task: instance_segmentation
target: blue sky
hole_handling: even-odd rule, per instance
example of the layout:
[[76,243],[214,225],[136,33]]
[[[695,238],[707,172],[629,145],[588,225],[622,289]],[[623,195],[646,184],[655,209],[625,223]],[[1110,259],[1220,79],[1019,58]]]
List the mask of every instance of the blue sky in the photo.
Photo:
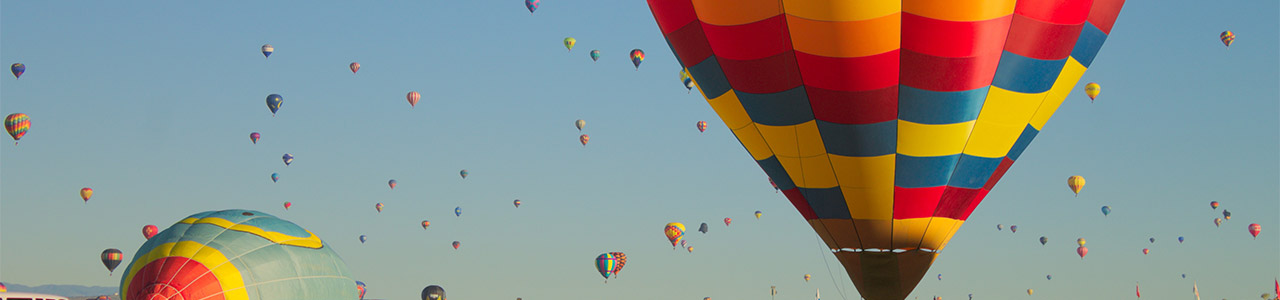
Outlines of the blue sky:
[[[674,299],[765,299],[770,285],[778,286],[780,299],[809,299],[819,287],[826,299],[858,299],[848,277],[785,197],[771,189],[765,176],[698,93],[687,93],[678,80],[679,67],[643,1],[549,0],[531,16],[519,1],[360,2],[107,2],[0,1],[0,62],[27,64],[26,75],[0,79],[0,113],[23,112],[31,116],[32,129],[18,146],[0,143],[0,281],[27,284],[117,285],[97,259],[103,248],[120,248],[129,259],[143,241],[139,228],[148,223],[165,227],[195,212],[231,208],[257,209],[293,221],[324,238],[370,288],[368,298],[413,299],[425,285],[442,284],[454,299],[643,299],[655,294]],[[1118,299],[1132,296],[1135,281],[1149,298],[1188,297],[1194,281],[1206,298],[1252,298],[1269,290],[1280,265],[1280,27],[1276,1],[1129,1],[1094,64],[1053,119],[941,254],[912,297],[1011,299],[1032,288],[1039,299]],[[671,250],[660,228],[671,221],[712,224],[710,234],[689,233],[695,253]],[[591,265],[596,254],[622,250],[630,259],[620,278],[605,284]],[[1067,175],[1084,175],[1089,183],[1077,199],[1064,185]],[[263,102],[272,92],[284,95],[284,106],[273,119]],[[1082,93],[1084,82],[1101,82],[1103,93],[1093,104]],[[576,119],[585,119],[592,141],[585,147],[577,143]],[[637,71],[625,54],[635,47],[646,50],[646,59]],[[1074,253],[1074,238],[1088,238],[1089,256],[1082,262]],[[1225,28],[1238,35],[1229,51],[1216,38]],[[422,92],[422,101],[412,110],[403,97],[410,90]],[[1261,223],[1264,232],[1254,241],[1244,229],[1250,223]],[[1210,220],[1229,209],[1234,217],[1216,229]],[[97,192],[87,204],[76,192],[87,185]],[[269,42],[277,51],[264,60],[258,47]],[[995,230],[995,224],[1019,225],[1018,234]],[[560,42],[569,35],[579,42],[571,53]],[[297,157],[291,167],[280,163],[284,152]],[[705,134],[693,128],[700,119],[711,123]],[[256,146],[247,140],[253,130],[264,135]],[[598,63],[588,59],[592,48],[603,51]],[[355,76],[346,67],[353,61],[363,64]],[[1105,219],[1098,210],[1104,204],[1115,210]],[[399,180],[396,190],[387,189],[387,179]],[[1208,207],[1211,200],[1223,202],[1217,212]],[[719,221],[726,216],[736,220],[727,228]]]

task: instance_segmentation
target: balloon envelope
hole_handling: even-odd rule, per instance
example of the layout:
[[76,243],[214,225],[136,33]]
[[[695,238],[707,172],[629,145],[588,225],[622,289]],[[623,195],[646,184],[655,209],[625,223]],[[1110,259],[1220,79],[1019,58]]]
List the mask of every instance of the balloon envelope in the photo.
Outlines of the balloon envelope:
[[575,121],[575,127],[580,131],[585,127],[586,123],[584,120],[580,119],[579,119]]
[[392,179],[388,181],[388,185],[390,189],[394,189],[397,185],[397,181],[393,179]]
[[277,173],[272,173],[271,176],[271,180],[272,178],[273,182],[278,182],[279,176],[279,174]]
[[142,229],[142,233],[144,237],[144,238],[149,239],[158,233],[158,227],[154,225],[145,225]]
[[256,144],[256,142],[260,137],[260,133],[256,132],[252,132],[250,135],[251,142],[255,144]]
[[1228,30],[1229,31],[1223,31],[1220,35],[1220,39],[1225,46],[1228,47],[1231,45],[1235,38],[1235,36],[1232,32]]
[[87,202],[92,195],[93,195],[94,191],[92,188],[85,187],[80,190],[80,195],[85,202]]
[[416,105],[419,101],[421,97],[420,93],[419,93],[415,91],[410,91],[406,96],[407,101],[411,104],[411,107],[415,107]]
[[1248,225],[1248,231],[1256,240],[1256,237],[1260,234],[1261,230],[1261,228],[1260,224],[1255,223]]
[[1106,217],[1111,212],[1111,208],[1108,206],[1103,206],[1101,207],[1101,211]]
[[100,257],[102,262],[109,272],[113,272],[123,259],[123,255],[121,251],[117,249],[111,248],[103,251]]
[[575,39],[571,37],[566,37],[563,41],[565,47],[570,51],[576,43],[576,39]]
[[8,134],[15,140],[15,144],[19,140],[26,134],[30,127],[29,117],[23,113],[14,113],[7,116],[4,121],[4,127]]
[[279,110],[283,102],[282,96],[278,94],[270,94],[266,99],[266,103],[269,109],[273,115]]
[[592,50],[589,55],[593,61],[598,61],[598,60],[600,56],[600,51],[598,50]]
[[432,285],[425,287],[421,294],[421,300],[447,300],[445,290],[441,287],[437,285]]
[[617,258],[612,255],[608,253],[604,253],[597,256],[595,262],[597,270],[604,278],[608,279],[612,271],[615,267],[617,263]]
[[625,265],[627,261],[627,258],[625,254],[621,252],[609,252],[608,254],[612,255],[613,257],[617,259],[617,265],[613,268],[612,273],[616,276]]
[[634,49],[630,52],[630,56],[631,60],[637,69],[638,69],[638,67],[644,59],[645,57],[644,52],[640,49]]
[[1042,245],[1044,245],[1046,244],[1048,240],[1047,237],[1042,236],[1039,240]]
[[354,74],[360,69],[361,65],[357,62],[352,62],[351,64],[350,62],[349,68],[352,72]]
[[703,224],[702,222],[699,228],[699,231],[705,234],[708,230],[708,224],[704,222]]
[[15,77],[16,78],[20,78],[21,75],[25,72],[26,68],[24,64],[20,63],[15,63],[11,65],[11,72]]
[[261,47],[261,51],[264,56],[264,57],[269,58],[269,57],[274,51],[274,47],[269,44],[265,44]]
[[145,242],[136,253],[120,285],[121,299],[299,299],[348,300],[358,298],[355,282],[342,259],[317,236],[295,224],[258,211],[246,210],[225,210],[198,213],[183,219]]
[[666,236],[674,247],[680,243],[685,230],[685,226],[681,223],[676,222],[672,222],[665,225],[664,232]]
[[532,14],[538,7],[540,0],[525,0],[525,4],[530,13]]
[[1087,84],[1085,88],[1086,95],[1091,99],[1091,101],[1095,100],[1098,95],[1099,95],[1100,91],[1100,85],[1096,83],[1092,83]]
[[1068,179],[1068,185],[1071,190],[1078,196],[1079,193],[1085,185],[1086,183],[1085,179],[1081,176],[1070,176]]

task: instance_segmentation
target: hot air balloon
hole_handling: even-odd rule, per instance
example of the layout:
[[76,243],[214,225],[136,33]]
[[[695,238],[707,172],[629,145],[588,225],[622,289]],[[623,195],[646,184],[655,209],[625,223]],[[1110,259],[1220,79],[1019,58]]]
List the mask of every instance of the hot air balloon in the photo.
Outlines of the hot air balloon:
[[118,266],[123,259],[123,255],[121,251],[114,248],[110,248],[103,251],[100,256],[101,260],[104,265],[109,271],[109,273],[113,273],[114,269]]
[[1027,289],[1027,293],[1028,295],[1032,295],[1033,293],[1033,289]]
[[1138,298],[1142,297],[1141,296],[1140,290],[1140,286],[1137,284],[1135,284],[1135,292]]
[[664,230],[666,236],[673,246],[673,250],[681,241],[682,237],[685,230],[685,226],[681,223],[676,222],[672,222],[665,225]]
[[1220,223],[1221,224],[1223,220],[1220,218],[1215,218],[1213,221],[1216,227],[1220,227]]
[[525,0],[525,4],[527,8],[530,12],[532,14],[538,7],[540,0]]
[[1041,236],[1039,240],[1041,243],[1043,245],[1047,244],[1048,238],[1044,236]]
[[283,162],[287,165],[285,166],[289,166],[294,159],[294,157],[290,154],[287,153],[282,156],[282,158]]
[[940,282],[942,279],[942,274],[938,274],[937,277],[937,278]]
[[0,292],[7,292],[7,287],[2,283],[0,283]]
[[523,203],[518,199],[517,199],[513,201],[513,205],[517,208]]
[[707,122],[703,121],[698,121],[696,124],[696,128],[701,132],[705,132],[705,131],[707,127]]
[[287,210],[292,206],[291,202],[285,202],[283,205],[286,210]]
[[1067,183],[1069,187],[1075,194],[1078,198],[1078,194],[1082,189],[1085,185],[1085,179],[1081,176],[1070,176]]
[[1153,237],[1149,238],[1149,242],[1152,243],[1156,242],[1155,241],[1155,239],[1156,238]]
[[1086,240],[1083,238],[1078,238],[1076,241],[1079,246],[1084,246],[1086,244]]
[[688,74],[687,70],[682,69],[680,73],[679,72],[680,79],[682,83],[687,89],[690,93],[694,86],[692,77]]
[[361,243],[365,243],[367,240],[367,236],[365,235],[360,235],[359,238],[359,240]]
[[1229,48],[1235,38],[1235,36],[1232,32],[1228,30],[1229,31],[1223,31],[1220,35],[1220,39],[1225,46]]
[[256,144],[256,142],[260,137],[261,136],[260,133],[256,132],[252,132],[249,136],[253,144]]
[[26,68],[24,64],[20,63],[15,63],[11,65],[11,72],[15,77],[15,79],[20,79],[20,76],[25,72]]
[[1211,209],[1212,207],[1215,211],[1219,206],[1219,202],[1217,201],[1211,201],[1210,203]]
[[379,203],[381,202],[377,203],[376,202],[375,207],[376,211],[379,213],[383,210],[384,206],[383,203]]
[[581,144],[585,147],[585,146],[588,142],[590,139],[590,137],[586,134],[582,134],[579,138]]
[[811,277],[811,275],[809,274],[805,274],[803,277],[806,282],[810,281]]
[[1088,252],[1088,248],[1084,246],[1079,246],[1076,250],[1077,254],[1081,257],[1081,259],[1086,256]]
[[598,50],[592,50],[589,55],[593,61],[598,61],[598,60],[600,56],[600,51]]
[[644,59],[645,56],[643,51],[640,49],[633,49],[630,53],[630,58],[638,71],[638,67]]
[[1017,229],[1017,225],[1012,225],[1010,226],[1011,232],[1012,233],[1016,233]]
[[1039,131],[1092,62],[1124,2],[1117,0],[1058,2],[1017,1],[869,1],[864,5],[848,5],[847,1],[819,0],[783,5],[679,0],[648,0],[652,13],[681,66],[688,69],[711,105],[730,128],[747,128],[733,131],[745,149],[775,181],[831,249],[852,249],[836,253],[863,297],[870,300],[903,299],[909,294],[949,239]]
[[580,119],[579,119],[575,121],[575,127],[580,131],[585,127],[586,123],[584,120]]
[[456,207],[454,212],[457,217],[461,217],[460,216],[462,212],[461,208],[460,207]]
[[1111,213],[1111,208],[1108,206],[1102,206],[1101,209],[1101,211],[1104,215],[1104,217],[1109,215],[1110,211]]
[[389,184],[390,189],[394,189],[396,187],[397,183],[398,182],[394,179],[392,179],[388,181],[388,186]]
[[469,172],[465,169],[464,169],[459,172],[459,173],[462,178],[462,179],[466,179],[466,178],[469,174]]
[[732,221],[732,219],[727,217],[723,220],[726,226],[729,226]]
[[1003,227],[1003,225],[1001,224],[997,224],[996,227],[998,231],[1002,231]]
[[681,240],[679,246],[682,248],[687,248],[688,240]]
[[762,215],[762,211],[755,211],[754,214],[757,219],[761,219],[760,218]]
[[[441,287],[437,285],[430,285],[425,288],[421,293],[421,300],[447,300],[445,290]],[[535,5],[538,0],[534,0]]]
[[613,257],[617,259],[617,263],[612,270],[612,272],[616,279],[621,269],[626,265],[627,259],[625,254],[621,252],[609,252],[608,254],[612,255]]
[[367,291],[365,283],[361,281],[356,281],[357,292],[358,294],[358,299],[363,300],[364,295]]
[[1255,223],[1248,225],[1248,231],[1253,237],[1256,241],[1256,238],[1260,232],[1261,228],[1260,224]]
[[617,263],[617,258],[608,253],[603,253],[596,257],[595,263],[597,270],[606,280],[605,281],[607,284],[607,280],[612,272]]
[[278,182],[279,176],[279,174],[277,173],[272,173],[271,176],[271,180],[272,178],[273,182]]
[[1143,250],[1142,248],[1142,253],[1145,255],[1149,254],[1150,250],[1148,248],[1144,248]]
[[566,47],[570,53],[573,47],[576,43],[576,39],[575,39],[571,37],[566,37],[563,41],[565,47]]
[[1178,243],[1183,243],[1184,239],[1184,237],[1180,236],[1176,239],[1180,242]]
[[1181,274],[1181,277],[1185,279],[1186,278],[1186,274],[1184,273],[1185,274]]
[[283,100],[282,96],[278,94],[270,94],[266,99],[266,103],[269,109],[274,116],[280,108],[282,104]]
[[1100,85],[1096,83],[1091,82],[1086,85],[1085,90],[1086,95],[1091,99],[1092,103],[1100,93]]
[[423,220],[421,223],[421,225],[423,229],[427,229],[430,225],[430,222],[427,220]]
[[453,241],[452,244],[452,246],[455,250],[459,248],[460,246],[460,242],[458,241]]
[[689,253],[692,253],[693,251],[694,246],[693,248],[693,246],[689,246],[685,248]]
[[145,239],[149,239],[158,233],[158,227],[154,225],[145,225],[142,229],[142,233]]
[[94,192],[92,188],[86,187],[81,189],[79,193],[83,200],[83,201],[87,203],[87,202]]
[[361,65],[357,62],[353,62],[349,64],[349,68],[352,72],[354,75],[359,70]]
[[1052,278],[1052,276],[1050,275],[1046,275],[1046,279],[1049,280],[1053,279]]
[[708,224],[704,222],[703,224],[702,222],[698,230],[704,234],[706,234],[708,230]]
[[9,135],[15,140],[15,145],[26,134],[30,127],[29,117],[23,113],[14,113],[7,116],[4,121],[4,126]]
[[1232,219],[1231,218],[1231,213],[1227,210],[1224,209],[1223,213],[1223,219],[1228,220]]
[[420,93],[419,93],[415,91],[410,91],[406,96],[407,101],[411,104],[411,108],[416,107],[416,103],[418,103],[421,97]]
[[269,58],[269,57],[274,51],[274,49],[272,45],[268,44],[264,44],[261,48],[261,52],[263,53],[264,57],[265,58]]

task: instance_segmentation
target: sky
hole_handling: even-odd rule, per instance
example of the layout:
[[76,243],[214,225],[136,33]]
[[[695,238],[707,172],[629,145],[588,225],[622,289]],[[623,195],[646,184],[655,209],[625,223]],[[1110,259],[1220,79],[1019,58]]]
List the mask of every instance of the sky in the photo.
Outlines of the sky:
[[[767,299],[770,285],[778,287],[777,299],[811,299],[818,288],[826,299],[858,299],[850,279],[795,208],[778,192],[699,93],[689,93],[678,80],[679,67],[644,1],[545,0],[532,16],[519,0],[485,1],[305,2],[301,1],[135,2],[0,1],[0,63],[26,63],[26,75],[0,79],[0,114],[28,113],[33,127],[18,145],[0,144],[0,283],[117,286],[126,262],[110,277],[97,256],[105,248],[118,248],[130,259],[142,243],[141,226],[153,223],[163,229],[190,214],[235,208],[259,210],[291,221],[317,234],[339,253],[356,278],[369,284],[366,298],[414,300],[425,285],[442,285],[452,299],[702,299]],[[1251,299],[1270,290],[1280,271],[1280,27],[1277,1],[1170,1],[1129,1],[1093,65],[1042,132],[948,244],[910,297],[954,299],[1013,299],[1033,288],[1037,299],[1125,299],[1138,283],[1147,298],[1189,298],[1193,282],[1206,299]],[[628,265],[606,284],[593,267],[595,255],[613,250],[627,253]],[[694,253],[673,250],[660,229],[668,222],[686,223]],[[1065,186],[1068,175],[1084,175],[1089,182],[1077,198]],[[272,93],[284,95],[284,105],[273,118],[263,100]],[[1100,82],[1103,92],[1093,104],[1082,93],[1086,82]],[[586,119],[590,144],[579,145],[575,119]],[[645,50],[646,58],[637,70],[626,55],[633,47]],[[1075,238],[1086,237],[1090,252],[1083,261],[1075,253]],[[1237,36],[1229,51],[1217,39],[1223,29]],[[1218,229],[1211,222],[1225,208],[1234,215]],[[411,109],[403,96],[419,90],[423,100]],[[1264,228],[1255,241],[1245,229],[1252,222]],[[83,186],[96,190],[87,204],[77,194]],[[276,52],[265,60],[258,47],[270,43]],[[707,235],[693,231],[702,221],[712,225]],[[571,52],[561,42],[570,35],[578,40]],[[711,124],[704,134],[694,128],[700,119]],[[296,156],[290,167],[280,161],[285,152]],[[246,135],[256,131],[263,135],[255,146]],[[352,61],[363,65],[356,75],[346,68]],[[593,48],[603,53],[596,63],[587,56]],[[1114,210],[1105,218],[1098,209],[1105,204]]]

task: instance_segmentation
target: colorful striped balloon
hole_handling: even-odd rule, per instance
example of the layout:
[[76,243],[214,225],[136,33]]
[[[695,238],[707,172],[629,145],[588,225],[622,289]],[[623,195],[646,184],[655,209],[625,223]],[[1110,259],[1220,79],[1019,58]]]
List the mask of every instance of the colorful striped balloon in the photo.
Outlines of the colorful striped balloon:
[[598,256],[595,261],[596,267],[599,273],[606,279],[606,284],[609,277],[613,272],[613,270],[617,265],[618,259],[609,253],[603,253]]
[[638,67],[644,59],[645,56],[643,51],[640,49],[633,49],[630,53],[630,58],[638,71]]
[[1069,188],[1075,193],[1076,197],[1082,189],[1086,183],[1084,177],[1076,175],[1078,176],[1070,176],[1067,181]]
[[525,4],[527,8],[531,14],[538,8],[540,0],[525,0]]
[[26,134],[30,127],[29,117],[23,113],[14,113],[7,116],[4,121],[4,126],[9,135],[15,140],[15,145],[17,145],[17,141],[21,139]]
[[269,58],[270,55],[274,52],[274,48],[271,44],[266,44],[261,47],[261,51],[264,56],[264,58]]
[[708,125],[706,121],[698,121],[696,124],[696,128],[701,132],[705,132],[705,129],[706,131]]
[[417,91],[412,91],[408,93],[406,97],[408,102],[411,104],[411,108],[416,107],[416,103],[418,103],[421,97],[420,93],[416,92]]
[[171,226],[145,242],[137,251],[120,284],[120,295],[123,300],[171,299],[247,300],[286,299],[351,300],[359,297],[355,282],[342,259],[316,235],[295,224],[258,211],[236,210],[204,212],[192,215]]
[[609,252],[608,254],[612,255],[613,257],[617,259],[617,264],[611,270],[615,277],[616,277],[618,273],[625,265],[627,261],[626,255],[621,252]]
[[572,37],[566,37],[563,41],[565,47],[571,52],[572,49],[576,43],[576,39]]
[[1220,38],[1222,42],[1228,49],[1234,40],[1235,38],[1235,34],[1228,30],[1229,31],[1225,31],[1220,34]]
[[11,71],[12,73],[15,77],[15,79],[19,79],[21,75],[25,72],[26,68],[24,64],[20,63],[15,63],[11,65]]
[[123,259],[123,255],[121,251],[114,248],[110,248],[103,251],[100,256],[101,260],[104,265],[112,274],[113,272]]

